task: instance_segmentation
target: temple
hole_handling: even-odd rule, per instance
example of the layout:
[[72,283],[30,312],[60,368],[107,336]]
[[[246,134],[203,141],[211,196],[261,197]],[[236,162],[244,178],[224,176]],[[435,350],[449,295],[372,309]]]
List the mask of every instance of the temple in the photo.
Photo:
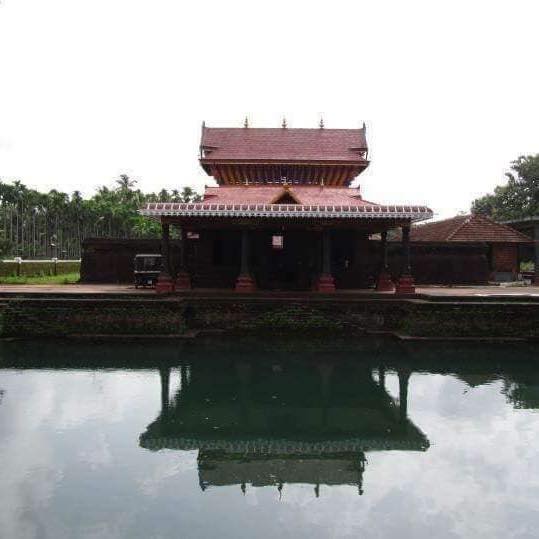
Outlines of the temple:
[[[237,484],[244,493],[248,486],[274,486],[281,493],[285,485],[298,483],[312,485],[315,495],[320,496],[320,486],[351,485],[362,495],[368,452],[393,450],[425,452],[429,446],[428,438],[408,417],[408,386],[410,371],[405,368],[398,371],[399,398],[395,399],[386,391],[384,366],[374,369],[363,363],[337,362],[321,359],[305,364],[257,361],[253,362],[223,358],[217,371],[214,364],[195,361],[180,368],[178,389],[174,397],[170,398],[170,368],[160,369],[162,409],[157,418],[139,438],[141,447],[151,450],[198,450],[199,485],[201,489]],[[298,390],[298,375],[302,377],[302,389]]]
[[[150,203],[140,210],[142,214],[161,221],[164,267],[156,287],[160,293],[200,288],[230,288],[242,293],[258,290],[308,290],[330,293],[337,288],[350,289],[375,286],[377,290],[407,294],[415,292],[410,263],[410,224],[433,217],[431,210],[424,206],[377,204],[364,199],[359,188],[350,185],[369,165],[365,125],[359,129],[326,129],[322,122],[317,129],[291,129],[283,122],[282,128],[252,128],[246,123],[244,128],[210,128],[203,124],[200,145],[200,166],[217,183],[217,187],[206,187],[202,201],[195,203]],[[402,230],[402,258],[400,276],[393,282],[387,268],[387,231],[398,228]],[[170,225],[180,228],[181,243],[178,268],[170,267]],[[382,246],[381,254],[373,254],[370,237],[380,234]]]

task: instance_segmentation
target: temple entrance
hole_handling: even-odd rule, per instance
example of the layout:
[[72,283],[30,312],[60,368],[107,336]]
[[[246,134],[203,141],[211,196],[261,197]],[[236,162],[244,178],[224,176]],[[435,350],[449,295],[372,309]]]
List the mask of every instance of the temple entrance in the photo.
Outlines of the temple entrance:
[[276,290],[310,290],[316,273],[316,256],[319,246],[319,239],[314,233],[307,231],[277,231],[275,232],[264,232],[257,246],[258,262],[257,267],[258,286],[263,289]]

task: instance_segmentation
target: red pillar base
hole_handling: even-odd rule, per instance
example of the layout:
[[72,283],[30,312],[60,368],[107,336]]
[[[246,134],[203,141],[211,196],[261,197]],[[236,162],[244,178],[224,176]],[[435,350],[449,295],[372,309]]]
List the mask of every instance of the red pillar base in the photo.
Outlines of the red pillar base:
[[398,296],[399,295],[415,294],[415,285],[413,277],[410,275],[403,275],[398,280],[395,292]]
[[247,274],[240,274],[236,280],[235,289],[236,292],[251,292],[256,291],[256,285],[255,281],[251,275]]
[[391,279],[391,277],[389,273],[383,270],[379,275],[376,286],[376,291],[383,292],[393,292],[395,289],[395,285]]
[[190,290],[191,288],[191,282],[190,275],[185,271],[181,271],[177,274],[175,282],[175,289],[178,290]]
[[167,273],[162,272],[159,275],[155,289],[157,294],[161,294],[170,293],[174,291],[174,283],[170,275]]
[[328,292],[335,292],[335,284],[333,276],[330,274],[321,274],[316,281],[314,289],[319,292],[325,293]]

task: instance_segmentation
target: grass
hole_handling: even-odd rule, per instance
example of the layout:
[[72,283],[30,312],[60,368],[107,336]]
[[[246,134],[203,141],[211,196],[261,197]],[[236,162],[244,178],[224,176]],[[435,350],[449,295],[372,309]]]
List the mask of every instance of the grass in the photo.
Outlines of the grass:
[[56,285],[73,284],[78,282],[80,278],[80,275],[78,272],[72,273],[56,275],[32,276],[0,276],[0,284],[21,285],[25,285],[52,284]]

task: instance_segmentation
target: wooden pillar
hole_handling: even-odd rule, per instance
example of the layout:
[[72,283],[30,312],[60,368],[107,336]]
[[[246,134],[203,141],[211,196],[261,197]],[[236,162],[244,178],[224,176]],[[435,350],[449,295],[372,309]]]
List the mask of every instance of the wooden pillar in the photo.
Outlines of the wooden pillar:
[[156,293],[169,293],[174,291],[174,284],[170,272],[170,224],[162,221],[162,240],[161,244],[162,264],[162,269],[159,275],[156,287]]
[[175,286],[176,290],[187,290],[191,289],[191,281],[190,276],[188,272],[187,265],[187,232],[184,226],[182,226],[181,229],[180,266],[176,278],[175,282]]
[[407,407],[408,389],[410,373],[408,370],[398,370],[399,388],[399,411],[400,421],[404,423],[407,419]]
[[241,260],[240,273],[236,281],[235,288],[236,292],[252,292],[256,290],[256,284],[250,272],[249,261],[250,255],[249,230],[242,230],[241,243]]
[[385,368],[384,366],[380,366],[378,369],[379,386],[383,389],[385,390]]
[[170,371],[170,367],[163,367],[159,369],[160,374],[161,390],[161,403],[162,413],[164,414],[168,411],[169,405]]
[[411,274],[410,247],[410,224],[402,226],[402,267],[401,274],[396,287],[396,294],[403,295],[415,294],[415,287],[413,278]]
[[380,292],[390,292],[394,291],[395,287],[389,272],[388,261],[387,229],[381,233],[381,260],[379,273],[376,286],[376,290]]
[[331,273],[331,238],[329,229],[324,229],[322,233],[322,271],[318,278],[316,289],[317,291],[326,293],[335,291],[335,286],[334,279]]
[[539,224],[534,225],[534,248],[535,260],[534,281],[534,285],[539,285]]

